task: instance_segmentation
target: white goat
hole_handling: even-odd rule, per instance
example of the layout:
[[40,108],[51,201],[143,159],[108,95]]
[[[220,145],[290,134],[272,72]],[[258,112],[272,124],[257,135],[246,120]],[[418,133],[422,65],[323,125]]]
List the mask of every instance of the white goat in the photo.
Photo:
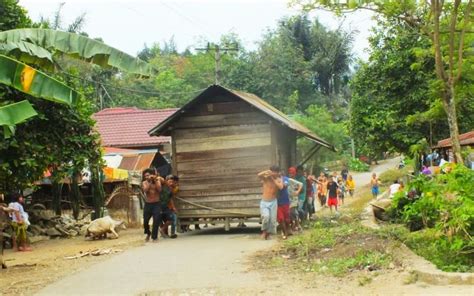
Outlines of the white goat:
[[108,233],[114,234],[115,238],[118,238],[119,236],[116,231],[116,229],[126,229],[125,223],[122,221],[117,221],[113,219],[109,216],[104,216],[106,217],[99,218],[91,222],[87,228],[86,232],[85,237],[92,237],[92,239],[101,238],[106,238]]

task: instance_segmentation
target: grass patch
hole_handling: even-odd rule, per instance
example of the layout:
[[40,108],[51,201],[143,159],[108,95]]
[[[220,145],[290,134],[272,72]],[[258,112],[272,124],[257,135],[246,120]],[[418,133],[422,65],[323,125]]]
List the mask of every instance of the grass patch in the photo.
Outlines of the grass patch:
[[316,263],[313,267],[314,270],[325,274],[329,273],[330,274],[337,277],[341,277],[353,271],[360,270],[366,270],[371,271],[380,270],[388,267],[392,259],[391,255],[377,251],[362,251],[354,257],[346,257],[332,258]]
[[384,172],[380,174],[379,179],[382,183],[384,185],[388,186],[392,184],[394,180],[400,180],[404,178],[404,177],[408,175],[411,168],[407,167],[402,168],[404,169],[391,169]]
[[377,233],[370,229],[363,227],[358,220],[349,216],[345,216],[338,219],[325,217],[311,225],[311,227],[305,233],[291,237],[282,244],[281,248],[275,255],[279,257],[286,256],[290,258],[286,262],[295,266],[301,270],[317,272],[323,274],[328,274],[338,277],[343,276],[351,272],[361,270],[374,271],[386,268],[392,261],[392,256],[386,252],[389,242],[381,238]]
[[282,267],[285,265],[285,260],[281,257],[274,257],[272,258],[270,263],[272,267],[277,267],[275,268]]
[[365,275],[362,276],[358,278],[358,282],[359,286],[364,286],[371,283],[372,281],[372,277]]
[[408,276],[407,275],[403,281],[403,284],[406,285],[413,284],[417,282],[418,281],[418,277],[417,273],[416,273],[412,271]]

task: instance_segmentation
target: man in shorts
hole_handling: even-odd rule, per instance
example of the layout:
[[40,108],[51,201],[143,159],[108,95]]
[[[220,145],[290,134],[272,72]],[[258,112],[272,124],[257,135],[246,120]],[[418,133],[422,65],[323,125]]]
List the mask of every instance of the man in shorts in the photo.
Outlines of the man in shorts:
[[262,222],[262,238],[266,240],[270,237],[270,234],[276,234],[277,210],[277,196],[280,190],[284,187],[280,174],[280,170],[278,166],[273,166],[268,170],[262,171],[257,175],[262,183],[262,199],[260,203],[260,210]]
[[281,177],[284,187],[280,190],[278,198],[278,208],[277,219],[283,233],[282,238],[286,239],[288,235],[291,235],[291,230],[290,223],[291,225],[290,210],[290,191],[293,196],[295,191],[294,187],[298,187],[297,191],[302,189],[302,184],[295,180],[288,177],[282,175]]
[[291,227],[292,231],[298,231],[302,230],[300,224],[300,216],[298,211],[299,197],[300,194],[303,190],[303,184],[300,182],[294,179],[296,177],[297,169],[294,167],[289,167],[288,172],[289,180],[292,180],[291,184],[289,184],[288,189],[290,201],[290,211]]

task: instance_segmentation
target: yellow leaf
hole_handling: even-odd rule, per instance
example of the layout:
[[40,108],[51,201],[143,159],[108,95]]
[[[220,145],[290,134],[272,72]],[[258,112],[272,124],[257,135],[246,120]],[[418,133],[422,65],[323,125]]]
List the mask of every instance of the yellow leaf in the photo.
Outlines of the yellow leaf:
[[21,74],[21,84],[23,88],[24,91],[28,93],[31,87],[34,77],[36,73],[36,70],[26,65],[22,71]]

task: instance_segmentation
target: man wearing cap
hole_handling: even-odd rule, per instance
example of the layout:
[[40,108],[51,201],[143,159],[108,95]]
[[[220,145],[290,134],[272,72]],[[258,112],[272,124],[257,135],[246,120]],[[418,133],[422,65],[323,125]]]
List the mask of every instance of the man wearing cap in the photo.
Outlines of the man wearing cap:
[[280,176],[280,170],[278,166],[273,166],[268,170],[263,171],[258,174],[258,177],[262,183],[262,199],[260,203],[260,210],[262,222],[262,238],[266,240],[269,238],[270,234],[276,234],[277,218],[277,198],[279,190],[283,189],[283,184],[282,180]]

